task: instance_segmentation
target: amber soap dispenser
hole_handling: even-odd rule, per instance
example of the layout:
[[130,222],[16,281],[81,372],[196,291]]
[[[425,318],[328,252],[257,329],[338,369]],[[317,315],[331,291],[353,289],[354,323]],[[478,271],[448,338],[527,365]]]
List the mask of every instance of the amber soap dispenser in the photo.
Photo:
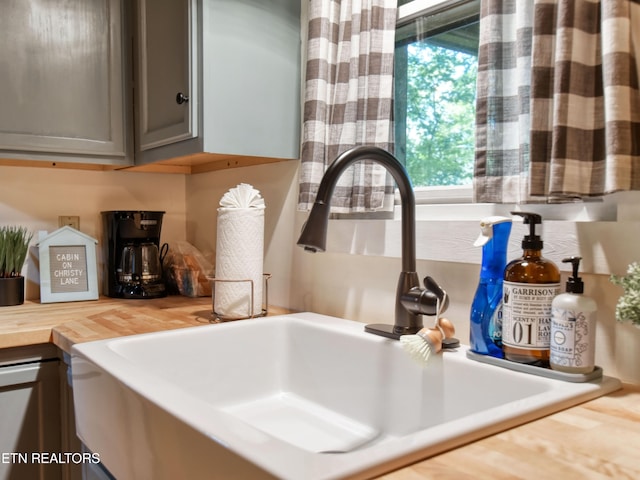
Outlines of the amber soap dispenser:
[[512,361],[546,367],[549,366],[551,321],[551,305],[553,300],[560,292],[560,272],[555,263],[542,257],[543,242],[540,236],[536,234],[536,226],[543,224],[540,214],[525,212],[510,212],[524,218],[524,225],[529,225],[529,234],[525,236],[522,242],[523,256],[508,263],[504,271],[503,293],[503,313],[502,334],[503,350],[505,358]]

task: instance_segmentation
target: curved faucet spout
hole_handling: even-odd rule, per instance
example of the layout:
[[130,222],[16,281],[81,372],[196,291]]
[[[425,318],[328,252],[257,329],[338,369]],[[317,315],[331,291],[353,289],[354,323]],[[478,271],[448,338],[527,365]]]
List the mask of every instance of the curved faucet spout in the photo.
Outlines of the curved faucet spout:
[[366,146],[359,146],[346,151],[335,160],[327,169],[319,186],[315,202],[298,242],[299,245],[310,251],[326,251],[326,234],[331,198],[339,178],[346,169],[358,161],[371,160],[385,167],[393,177],[399,190],[402,206],[402,269],[406,272],[416,271],[415,234],[415,201],[412,184],[403,165],[390,153],[378,147]]
[[421,313],[435,314],[437,293],[435,292],[432,311],[427,307],[428,311],[415,309],[402,304],[402,300],[411,289],[420,288],[416,267],[415,226],[415,201],[412,184],[402,164],[390,153],[378,147],[360,146],[347,151],[338,157],[327,169],[320,183],[315,202],[299,238],[297,244],[312,252],[326,251],[326,238],[331,198],[339,178],[346,169],[357,161],[370,160],[381,165],[387,169],[394,179],[400,192],[401,204],[402,254],[402,271],[399,278],[396,296],[395,325],[366,325],[365,331],[397,339],[402,335],[415,333],[423,327]]

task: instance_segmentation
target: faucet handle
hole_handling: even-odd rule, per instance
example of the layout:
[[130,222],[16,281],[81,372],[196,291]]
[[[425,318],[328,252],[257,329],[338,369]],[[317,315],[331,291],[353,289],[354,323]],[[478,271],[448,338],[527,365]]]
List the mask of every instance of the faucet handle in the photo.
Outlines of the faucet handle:
[[427,276],[424,280],[425,288],[414,286],[400,296],[400,302],[405,309],[413,314],[430,315],[428,316],[437,315],[447,309],[448,303],[448,297],[446,293],[432,278]]
[[447,294],[445,290],[430,276],[426,276],[423,280],[424,286],[425,284],[425,289],[431,292],[438,298],[439,302],[441,302],[440,307],[440,312],[444,312],[448,307],[449,303],[449,299]]
[[424,278],[425,288],[433,292],[440,302],[440,308],[436,315],[437,315],[436,324],[442,330],[447,330],[446,335],[443,332],[442,349],[446,350],[459,348],[460,344],[460,340],[452,336],[456,333],[452,323],[448,319],[440,317],[440,314],[447,309],[449,302],[449,298],[445,290],[437,284],[433,278],[428,276]]

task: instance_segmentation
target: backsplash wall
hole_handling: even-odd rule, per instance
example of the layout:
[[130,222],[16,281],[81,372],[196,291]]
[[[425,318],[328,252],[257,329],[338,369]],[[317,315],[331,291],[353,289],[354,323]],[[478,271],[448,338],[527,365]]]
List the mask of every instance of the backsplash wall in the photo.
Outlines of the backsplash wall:
[[[270,286],[270,303],[303,311],[307,310],[368,323],[393,323],[395,292],[401,265],[398,257],[340,253],[345,249],[334,249],[336,238],[329,231],[328,252],[311,255],[294,245],[307,214],[297,211],[297,162],[283,162],[275,164],[235,169],[187,177],[187,231],[189,240],[203,250],[215,250],[215,228],[217,203],[226,191],[241,182],[250,183],[262,192],[267,206],[265,217],[265,271],[274,274]],[[596,354],[596,361],[609,375],[616,376],[627,382],[640,384],[640,329],[614,321],[614,310],[620,290],[609,282],[608,274],[583,274],[586,294],[595,298],[599,306]],[[455,323],[458,337],[467,345],[469,336],[469,311],[479,276],[479,264],[447,261],[418,260],[418,273],[420,277],[431,275],[447,289],[451,302],[446,315]],[[612,222],[609,228],[619,229],[624,226],[624,222]],[[629,221],[628,232],[634,232],[638,221]],[[376,243],[376,238],[358,239],[371,245]],[[467,243],[472,243],[478,232],[474,229]],[[418,257],[423,259],[427,252],[418,250]],[[356,239],[342,238],[347,245]],[[546,238],[550,247],[554,243],[554,238]],[[610,241],[602,246],[614,249]],[[563,272],[562,282],[568,274]],[[622,236],[618,241],[624,243]],[[512,240],[519,244],[519,239]]]
[[[99,284],[102,284],[102,256],[101,251],[102,229],[100,212],[104,210],[154,210],[165,211],[161,238],[163,243],[186,238],[185,176],[160,174],[111,171],[94,171],[0,166],[2,185],[0,189],[0,223],[4,225],[23,225],[35,235],[31,245],[37,244],[38,231],[43,230],[51,232],[58,228],[58,215],[74,215],[80,217],[80,230],[84,233],[98,239],[98,260]],[[25,295],[27,299],[39,299],[39,276],[36,247],[32,246],[24,270],[27,280]]]
[[[400,266],[398,257],[358,255],[331,252],[311,255],[294,245],[307,214],[296,211],[298,162],[291,161],[189,176],[145,173],[60,170],[46,168],[0,167],[3,185],[0,191],[0,224],[23,224],[36,235],[38,230],[56,230],[58,215],[79,215],[82,232],[101,240],[102,233],[100,211],[118,209],[166,210],[161,241],[169,242],[186,239],[204,251],[214,251],[218,201],[226,191],[241,182],[250,183],[262,192],[267,206],[265,217],[265,271],[273,274],[269,292],[271,304],[343,317],[367,323],[392,322],[396,284]],[[608,282],[608,275],[584,274],[587,295],[594,296],[599,305],[596,362],[609,374],[631,383],[640,384],[640,329],[616,323],[613,314],[620,290]],[[456,325],[457,335],[464,343],[468,343],[468,316],[479,270],[478,264],[418,260],[419,276],[431,275],[446,287],[452,300],[447,315]],[[32,250],[24,272],[27,276],[27,299],[39,298],[37,262]],[[102,260],[101,249],[98,248],[99,264]]]
[[241,183],[248,183],[260,191],[265,201],[264,272],[273,274],[269,284],[269,303],[278,306],[290,306],[297,305],[290,294],[292,284],[298,282],[297,273],[293,269],[293,259],[295,228],[295,215],[297,199],[297,176],[299,161],[285,161],[271,164],[225,170],[194,175],[187,177],[186,199],[187,211],[187,239],[204,252],[215,252],[216,242],[217,210],[221,197],[230,189]]
[[[297,281],[292,284],[291,298],[300,310],[308,310],[367,323],[393,323],[396,284],[401,265],[399,258],[367,256],[326,252],[314,255],[295,251],[295,270],[298,274]],[[617,377],[628,383],[640,384],[640,329],[627,324],[619,324],[614,317],[615,307],[620,290],[610,282],[607,275],[582,274],[585,285],[585,294],[595,299],[597,303],[596,364],[602,367],[607,375]],[[417,269],[420,279],[429,274],[446,289],[450,298],[450,305],[445,314],[456,326],[456,335],[463,343],[468,345],[470,307],[478,281],[480,267],[476,264],[418,260]],[[562,280],[563,286],[567,275],[563,272]],[[431,320],[425,317],[425,325]]]

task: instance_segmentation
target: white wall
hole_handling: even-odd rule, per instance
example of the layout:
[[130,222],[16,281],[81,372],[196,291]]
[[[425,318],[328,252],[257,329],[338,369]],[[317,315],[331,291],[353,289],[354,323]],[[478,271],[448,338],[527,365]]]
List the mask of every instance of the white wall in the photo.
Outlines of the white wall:
[[[368,323],[393,323],[396,284],[400,270],[397,248],[388,244],[397,243],[397,222],[369,221],[365,229],[351,221],[330,221],[327,253],[309,254],[294,245],[307,214],[297,211],[297,162],[285,162],[191,176],[187,178],[187,230],[189,240],[203,250],[215,250],[216,211],[219,200],[226,191],[241,182],[250,183],[262,192],[267,205],[265,224],[265,271],[274,274],[270,284],[270,303],[298,310],[318,312]],[[621,290],[609,282],[608,272],[603,272],[609,264],[618,270],[632,260],[637,248],[625,233],[634,234],[640,224],[624,212],[628,206],[622,206],[624,221],[573,226],[580,234],[568,242],[552,229],[544,238],[554,261],[559,261],[565,253],[584,255],[592,273],[584,274],[585,294],[594,297],[599,304],[596,361],[609,374],[640,385],[640,329],[614,321],[614,309]],[[478,250],[475,263],[465,259],[465,263],[450,260],[456,257],[456,248],[466,248],[477,236],[477,226],[460,230],[456,240],[443,247],[444,238],[452,235],[447,221],[420,221],[418,235],[426,236],[430,230],[438,229],[437,235],[429,238],[431,243],[418,239],[418,273],[421,278],[429,274],[446,288],[452,301],[446,315],[456,324],[457,335],[464,343],[468,343],[469,329],[469,310],[478,280],[480,255]],[[513,235],[511,252],[517,252],[520,239]],[[442,251],[447,261],[433,260],[433,253]],[[595,263],[591,257],[593,251],[602,259]]]
[[[308,254],[294,250],[296,268],[294,276],[299,275],[296,282],[292,284],[292,305],[301,310],[309,310],[368,323],[393,323],[396,282],[401,267],[399,258],[367,256],[336,253]],[[608,275],[582,274],[585,285],[585,294],[594,298],[599,305],[596,344],[596,363],[604,369],[607,375],[615,376],[627,382],[640,384],[640,328],[618,323],[613,316],[620,289],[609,282]],[[430,275],[448,291],[451,305],[445,314],[456,326],[456,336],[468,345],[470,308],[479,276],[479,264],[427,261],[420,260],[417,267],[420,278]],[[425,316],[425,325],[430,321]]]
[[[328,253],[308,254],[294,244],[307,214],[296,211],[298,162],[292,161],[189,176],[124,172],[103,172],[13,167],[0,167],[0,224],[20,224],[32,231],[57,229],[57,215],[79,215],[81,231],[100,240],[102,236],[100,211],[118,209],[166,210],[161,240],[169,242],[185,238],[204,251],[215,250],[215,230],[218,202],[226,191],[241,182],[250,183],[262,192],[267,206],[265,214],[265,271],[273,274],[269,292],[271,304],[302,310],[309,310],[368,323],[393,323],[395,289],[401,263],[393,248],[378,255],[370,254],[380,248],[380,238],[390,241],[396,226],[392,222],[386,226],[376,221],[366,235],[360,233],[356,241],[340,235],[358,228],[330,222]],[[640,329],[614,321],[614,311],[620,289],[610,283],[601,265],[594,273],[584,274],[586,294],[595,298],[599,305],[596,361],[607,373],[632,383],[640,384]],[[469,307],[475,291],[479,269],[477,262],[424,260],[435,250],[418,242],[418,272],[420,276],[431,275],[447,289],[452,302],[446,315],[456,324],[458,338],[468,343]],[[639,252],[634,239],[638,223],[625,212],[623,221],[592,227],[580,226],[589,233],[578,237],[587,251],[597,251],[616,272]],[[39,297],[37,265],[32,256],[27,263],[27,299]],[[434,228],[447,229],[445,221],[423,223],[418,231],[428,231]],[[546,245],[551,249],[557,239],[545,234]],[[369,253],[348,253],[352,247]],[[636,203],[625,208],[637,211]]]
[[[310,254],[294,249],[294,282],[291,288],[292,306],[301,310],[309,310],[368,323],[393,323],[396,284],[400,268],[398,238],[400,234],[398,221],[330,221],[326,253]],[[622,291],[609,281],[609,273],[624,274],[627,263],[640,259],[637,241],[640,223],[629,210],[638,211],[636,198],[633,204],[621,203],[618,213],[619,221],[603,222],[561,222],[545,230],[545,256],[561,265],[563,286],[568,274],[566,264],[561,264],[562,258],[571,255],[583,255],[588,273],[581,274],[585,284],[585,294],[595,299],[599,307],[596,340],[596,362],[610,375],[631,383],[640,384],[640,328],[617,322],[614,315],[616,303]],[[474,261],[468,250],[479,232],[477,222],[472,222],[472,227],[463,223],[441,220],[420,221],[417,230],[417,268],[420,279],[429,274],[448,291],[450,306],[445,315],[452,321],[462,342],[468,344],[470,307],[478,281],[481,251],[477,250]],[[510,241],[510,260],[519,256],[522,225],[514,225],[515,232]],[[307,215],[297,212],[296,231],[300,229]],[[578,231],[570,240],[562,236],[568,231]]]
[[205,173],[187,177],[186,192],[187,220],[187,239],[204,253],[215,252],[216,240],[217,209],[221,198],[227,191],[241,183],[248,183],[261,192],[266,204],[265,219],[264,272],[273,274],[269,284],[269,304],[288,307],[295,300],[290,297],[290,286],[297,281],[292,268],[295,212],[297,197],[297,161],[286,161],[277,163]]
[[[101,211],[121,209],[128,210],[154,210],[165,211],[161,239],[167,242],[185,238],[186,226],[185,176],[111,171],[94,171],[0,166],[0,176],[2,185],[0,189],[0,225],[22,225],[35,234],[31,245],[37,244],[37,231],[44,230],[51,232],[58,228],[58,215],[76,215],[80,217],[80,231],[101,241],[102,237]],[[35,247],[31,247],[24,271],[27,281],[25,294],[27,299],[39,299],[39,274]],[[102,271],[102,253],[98,245],[98,271]],[[101,284],[102,274],[98,275]]]

